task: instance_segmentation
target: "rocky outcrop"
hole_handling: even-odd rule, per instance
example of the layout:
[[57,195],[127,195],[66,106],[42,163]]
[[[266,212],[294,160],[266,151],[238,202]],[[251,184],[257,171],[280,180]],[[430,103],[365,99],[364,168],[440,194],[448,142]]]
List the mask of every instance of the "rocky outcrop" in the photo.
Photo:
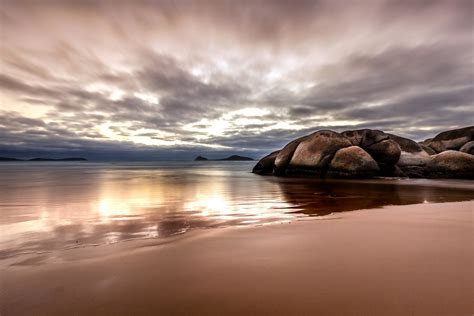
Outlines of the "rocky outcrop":
[[[378,130],[363,129],[359,130],[351,130],[340,133],[328,130],[322,130],[299,138],[287,144],[282,150],[276,151],[262,158],[253,169],[254,174],[271,174],[280,176],[308,175],[322,178],[329,177],[359,178],[379,176],[414,177],[468,178],[473,180],[472,164],[474,144],[472,137],[474,126],[441,133],[431,139],[418,143],[412,140]],[[460,150],[442,150],[441,154],[436,152],[444,148],[456,148]]]

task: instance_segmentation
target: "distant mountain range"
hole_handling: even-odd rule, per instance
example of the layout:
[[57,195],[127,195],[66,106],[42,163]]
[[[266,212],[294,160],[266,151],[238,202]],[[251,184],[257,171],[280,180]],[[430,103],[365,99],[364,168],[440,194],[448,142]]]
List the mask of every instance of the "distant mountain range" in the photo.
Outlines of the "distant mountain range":
[[0,161],[36,161],[40,162],[45,161],[87,161],[87,159],[79,157],[73,157],[56,159],[50,158],[39,158],[25,159],[21,159],[6,157],[0,157]]
[[195,161],[252,161],[255,159],[248,157],[236,155],[234,155],[221,159],[209,159],[205,157],[201,156],[197,156],[194,160]]

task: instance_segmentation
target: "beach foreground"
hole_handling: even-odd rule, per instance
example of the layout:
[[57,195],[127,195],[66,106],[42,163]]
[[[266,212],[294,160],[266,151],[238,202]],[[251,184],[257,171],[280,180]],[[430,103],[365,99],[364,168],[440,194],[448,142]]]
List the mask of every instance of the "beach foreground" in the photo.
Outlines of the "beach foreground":
[[275,314],[350,315],[472,315],[474,309],[472,301],[474,281],[473,262],[473,221],[474,203],[466,202],[397,206],[335,214],[319,218],[260,227],[226,228],[198,231],[157,246],[150,240],[129,242],[116,245],[68,250],[49,262],[26,262],[21,265],[2,266],[1,315],[107,314],[112,315],[150,314],[169,315],[179,314],[222,315],[236,314],[249,315]]

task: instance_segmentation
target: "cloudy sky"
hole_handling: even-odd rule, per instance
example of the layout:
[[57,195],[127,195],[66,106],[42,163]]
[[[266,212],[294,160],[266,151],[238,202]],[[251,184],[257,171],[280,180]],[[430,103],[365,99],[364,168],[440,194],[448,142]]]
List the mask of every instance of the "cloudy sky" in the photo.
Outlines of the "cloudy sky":
[[23,157],[42,156],[84,156],[94,159],[188,159],[200,153],[215,157],[230,153],[244,153],[256,158],[280,147],[293,138],[320,129],[345,130],[363,128],[375,128],[420,140],[444,130],[474,124],[474,31],[473,1],[373,1],[369,0],[313,1],[44,1],[1,0],[0,5],[1,40],[0,107],[0,155]]

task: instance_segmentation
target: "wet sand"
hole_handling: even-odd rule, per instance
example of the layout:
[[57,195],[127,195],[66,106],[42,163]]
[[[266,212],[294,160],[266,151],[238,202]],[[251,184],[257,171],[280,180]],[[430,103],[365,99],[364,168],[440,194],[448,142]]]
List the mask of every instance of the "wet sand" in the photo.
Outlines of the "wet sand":
[[397,206],[335,214],[319,218],[259,227],[229,228],[196,231],[172,242],[155,245],[153,241],[133,241],[115,245],[60,251],[56,257],[45,262],[33,258],[21,265],[2,266],[1,315],[130,315],[134,314],[181,315],[278,315],[472,315],[474,294],[473,235],[474,202],[465,202]]

